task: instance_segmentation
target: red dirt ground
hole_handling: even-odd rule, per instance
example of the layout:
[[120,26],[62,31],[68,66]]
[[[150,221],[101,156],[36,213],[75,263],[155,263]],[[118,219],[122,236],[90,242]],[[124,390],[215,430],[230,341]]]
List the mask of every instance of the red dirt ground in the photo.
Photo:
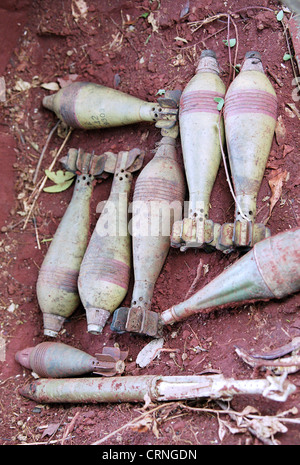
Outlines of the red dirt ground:
[[[136,1],[112,0],[105,2],[86,0],[88,15],[75,21],[70,0],[2,0],[0,6],[0,73],[6,82],[6,101],[1,103],[0,137],[1,197],[0,221],[1,287],[0,309],[2,350],[0,384],[0,444],[56,444],[89,445],[116,431],[143,412],[140,404],[39,405],[22,397],[17,390],[32,378],[31,373],[15,363],[15,351],[48,340],[43,334],[42,319],[35,292],[38,272],[49,245],[48,239],[53,236],[71,198],[73,187],[58,194],[41,193],[34,212],[40,244],[39,248],[32,220],[23,228],[28,197],[32,189],[32,179],[40,153],[49,132],[56,122],[55,115],[42,107],[42,98],[51,93],[39,84],[78,74],[78,80],[87,80],[109,86],[148,101],[155,101],[159,89],[183,89],[193,74],[202,48],[215,49],[222,68],[222,78],[227,82],[229,71],[228,49],[222,41],[227,38],[227,19],[215,20],[192,34],[190,22],[199,21],[219,13],[241,11],[234,16],[238,29],[238,63],[242,62],[246,50],[257,50],[262,54],[264,66],[278,96],[280,114],[287,130],[284,142],[274,140],[258,200],[258,222],[267,219],[271,193],[268,181],[277,169],[290,173],[268,223],[273,234],[299,225],[298,167],[299,121],[286,104],[293,103],[293,72],[290,62],[282,61],[287,49],[283,28],[275,13],[281,6],[275,1],[260,0],[258,9],[253,8],[253,1],[140,0]],[[279,301],[263,302],[216,311],[206,316],[196,315],[165,331],[164,348],[180,349],[172,359],[169,352],[163,352],[146,368],[139,368],[135,362],[138,353],[150,339],[132,335],[112,333],[108,325],[99,337],[87,333],[84,310],[80,306],[66,323],[57,340],[77,347],[91,354],[101,351],[103,345],[119,345],[121,349],[129,351],[125,375],[150,374],[183,375],[197,374],[209,370],[240,379],[250,379],[254,371],[236,355],[234,346],[239,345],[248,351],[262,351],[282,346],[300,334],[299,294]],[[102,443],[108,445],[209,445],[264,444],[248,431],[235,434],[227,428],[224,437],[220,434],[218,416],[210,412],[192,411],[177,405],[148,414],[152,425],[136,431],[127,426]],[[200,258],[209,271],[202,275],[196,289],[200,289],[239,257],[236,253],[229,255],[191,250],[184,253],[171,248],[155,289],[152,309],[159,312],[182,300],[193,282]],[[97,131],[74,131],[62,155],[71,147],[80,147],[97,152],[126,150],[142,145],[146,152],[146,164],[151,158],[155,144],[160,138],[160,132],[151,123]],[[239,413],[248,405],[255,407],[262,416],[275,415],[292,408],[300,408],[299,373],[288,375],[297,388],[284,404],[254,396],[235,397],[229,405]],[[211,218],[221,223],[232,221],[234,206],[226,181],[224,168],[221,164],[211,199]],[[107,198],[112,183],[110,177],[95,187],[91,207],[91,232],[97,220],[95,209],[98,202]],[[284,445],[300,444],[300,426],[287,422],[288,431],[275,434],[275,440]],[[56,133],[50,143],[39,174],[40,178],[52,161],[53,150],[60,147],[62,140]],[[184,404],[195,407],[219,410],[219,404],[205,399]],[[22,92],[13,89],[19,79],[34,85]],[[152,12],[157,22],[157,32],[142,14]],[[109,47],[117,33],[124,38],[118,47]],[[133,278],[123,305],[130,305]],[[221,420],[231,421],[227,415],[220,416]],[[285,155],[284,148],[288,146],[292,149]],[[289,413],[290,418],[298,418],[297,414]]]

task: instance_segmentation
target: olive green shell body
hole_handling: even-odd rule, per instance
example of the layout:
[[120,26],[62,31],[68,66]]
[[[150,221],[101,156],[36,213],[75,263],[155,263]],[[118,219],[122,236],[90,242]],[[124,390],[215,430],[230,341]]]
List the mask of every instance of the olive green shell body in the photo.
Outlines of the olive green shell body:
[[161,317],[164,324],[170,324],[199,312],[207,313],[212,309],[216,309],[221,306],[256,300],[261,300],[285,297],[300,290],[300,252],[299,248],[300,234],[300,228],[292,229],[267,238],[255,244],[252,249],[203,288],[188,299],[162,312]]
[[181,217],[185,190],[185,182],[182,170],[177,160],[176,139],[164,136],[154,157],[146,166],[139,175],[135,185],[132,210],[132,237],[134,280],[134,285],[131,306],[140,306],[145,309],[150,309],[154,287],[170,248],[170,235],[174,220]]
[[[206,60],[215,61],[211,67],[204,67],[200,64],[195,75],[186,86],[181,97],[179,118],[181,142],[186,176],[189,192],[189,217],[195,217],[195,214],[201,217],[209,217],[209,202],[211,193],[219,167],[221,159],[221,153],[218,126],[219,118],[218,102],[214,98],[224,98],[225,90],[225,86],[220,78],[216,68],[216,60],[210,57],[206,57],[201,60]],[[221,128],[222,140],[224,140],[223,122],[221,118]]]
[[115,173],[109,198],[106,202],[92,235],[81,265],[78,283],[79,292],[82,303],[86,311],[88,331],[95,334],[101,333],[102,329],[110,315],[119,305],[127,294],[130,275],[131,253],[131,240],[128,230],[128,198],[132,181],[132,173],[122,171]]
[[144,121],[156,121],[161,107],[157,104],[146,102],[138,98],[124,93],[120,91],[97,84],[85,82],[75,82],[61,89],[55,94],[48,96],[43,99],[43,105],[47,108],[55,112],[58,118],[72,128],[91,129],[96,129],[127,125]]
[[[239,245],[247,245],[246,241],[242,237],[243,222],[246,227],[255,222],[257,198],[265,170],[273,139],[277,116],[277,100],[275,92],[270,82],[264,73],[261,62],[256,56],[254,51],[254,58],[247,57],[240,73],[231,84],[226,94],[224,112],[224,116],[227,146],[231,173],[236,200],[234,241]],[[248,244],[253,245],[251,236]]]
[[93,178],[87,175],[78,175],[76,179],[72,198],[52,240],[40,269],[36,287],[39,306],[43,314],[45,335],[56,337],[58,332],[61,328],[64,320],[72,314],[78,306],[80,302],[77,285],[77,281],[80,267],[87,245],[88,239],[90,216],[90,200],[93,188],[92,183]]

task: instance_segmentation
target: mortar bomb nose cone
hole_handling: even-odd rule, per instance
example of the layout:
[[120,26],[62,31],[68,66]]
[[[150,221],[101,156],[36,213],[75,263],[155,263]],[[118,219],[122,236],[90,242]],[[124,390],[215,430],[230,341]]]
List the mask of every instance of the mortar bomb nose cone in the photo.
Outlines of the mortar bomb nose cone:
[[261,54],[257,51],[247,51],[245,55],[245,59],[249,59],[254,58],[259,60],[262,61],[262,59]]
[[54,110],[54,98],[56,94],[51,94],[53,95],[46,96],[43,98],[42,103],[44,107],[52,111]]
[[30,347],[19,351],[15,354],[15,359],[19,364],[28,369],[31,369],[30,362],[30,355],[34,347]]
[[216,53],[212,50],[206,49],[208,50],[203,50],[201,53],[201,58],[204,57],[211,57],[216,59],[217,57],[216,58]]

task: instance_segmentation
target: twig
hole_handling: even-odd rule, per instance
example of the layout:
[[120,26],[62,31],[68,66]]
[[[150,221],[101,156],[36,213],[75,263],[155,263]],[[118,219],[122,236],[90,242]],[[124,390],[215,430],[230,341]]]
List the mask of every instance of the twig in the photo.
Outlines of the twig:
[[170,403],[166,403],[158,406],[146,412],[145,412],[138,417],[119,428],[111,433],[107,435],[103,438],[91,444],[92,445],[97,445],[101,444],[110,438],[124,429],[128,427],[130,427],[139,421],[144,417],[166,406],[175,405],[179,405],[178,402],[174,402]]
[[[43,180],[35,197],[32,204],[22,229],[25,229],[36,203],[39,196],[42,191],[47,180],[47,176],[44,176]],[[50,172],[53,168],[60,154],[67,142],[71,134],[72,130],[72,128],[70,128],[68,133],[65,138],[61,146],[51,164],[49,168]]]
[[33,221],[35,230],[35,234],[38,247],[39,251],[41,249],[38,233],[37,225],[36,220],[36,219],[33,215]]
[[69,424],[66,429],[61,440],[61,445],[64,445],[64,443],[66,439],[67,438],[69,433],[73,431],[74,425],[78,416],[79,416],[79,410],[74,416]]
[[35,185],[37,178],[38,172],[40,168],[41,164],[42,161],[47,148],[52,137],[55,131],[60,123],[60,120],[57,121],[57,122],[50,132],[47,138],[46,142],[40,155],[40,157],[38,163],[36,167],[35,173],[33,178],[33,182]]
[[[273,441],[263,437],[256,431],[248,425],[248,427],[246,424],[246,426],[250,433],[257,437],[258,439],[266,445],[274,445],[274,443]],[[222,409],[227,411],[230,418],[234,420],[235,421],[237,421],[236,416],[237,418],[237,416],[234,411],[228,411],[228,407],[224,402],[217,400],[216,401],[216,402]]]
[[200,257],[199,263],[197,267],[197,270],[196,275],[194,279],[192,284],[186,294],[184,300],[186,300],[194,291],[196,285],[200,279],[200,275],[202,270],[203,262],[201,258]]

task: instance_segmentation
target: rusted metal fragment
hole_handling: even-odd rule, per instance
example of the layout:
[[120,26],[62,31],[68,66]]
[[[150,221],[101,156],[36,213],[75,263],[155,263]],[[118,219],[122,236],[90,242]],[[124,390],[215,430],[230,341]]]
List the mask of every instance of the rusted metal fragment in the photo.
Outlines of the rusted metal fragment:
[[290,353],[294,351],[298,351],[300,348],[300,337],[296,337],[292,339],[292,341],[285,345],[277,348],[273,350],[264,352],[262,353],[251,353],[251,357],[256,358],[260,358],[268,360],[277,359],[275,358],[281,357]]
[[[286,345],[275,350],[261,355],[257,354],[253,354],[247,353],[244,349],[237,347],[235,348],[236,352],[247,364],[251,366],[257,370],[267,371],[268,370],[274,372],[276,375],[285,373],[287,374],[296,372],[300,370],[300,357],[298,354],[300,347],[299,338],[295,338],[292,342]],[[282,358],[282,356],[292,352],[291,356]]]

